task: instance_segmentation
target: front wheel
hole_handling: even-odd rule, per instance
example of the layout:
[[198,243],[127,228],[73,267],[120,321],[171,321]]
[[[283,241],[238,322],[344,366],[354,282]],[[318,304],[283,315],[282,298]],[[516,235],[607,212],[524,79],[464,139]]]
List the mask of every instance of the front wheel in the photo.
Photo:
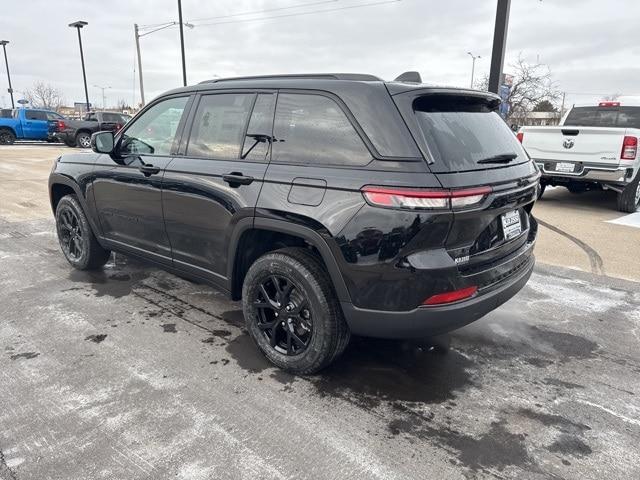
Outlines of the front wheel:
[[243,307],[246,325],[251,336],[265,356],[276,366],[295,374],[313,374],[327,366],[344,351],[351,337],[329,277],[324,266],[314,254],[304,248],[284,248],[260,257],[249,269],[243,284]]
[[90,148],[91,146],[91,135],[85,132],[81,132],[76,135],[76,145],[82,148]]
[[59,242],[64,255],[68,262],[75,268],[81,270],[86,270],[100,268],[107,262],[111,252],[101,247],[95,237],[79,202],[75,195],[67,195],[61,199],[56,208],[56,226]]
[[640,208],[640,170],[636,175],[635,179],[624,188],[623,191],[618,194],[617,201],[618,210],[627,213],[633,213]]

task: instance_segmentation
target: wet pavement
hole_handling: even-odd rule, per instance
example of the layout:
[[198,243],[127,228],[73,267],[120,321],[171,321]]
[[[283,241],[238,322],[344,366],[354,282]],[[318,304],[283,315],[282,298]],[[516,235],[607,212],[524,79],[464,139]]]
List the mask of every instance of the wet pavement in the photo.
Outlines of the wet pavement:
[[51,220],[8,223],[0,219],[0,479],[210,479],[320,479],[514,478],[621,479],[640,478],[640,284],[540,265],[526,288],[516,298],[485,318],[453,334],[448,354],[406,342],[355,338],[340,361],[319,375],[301,378],[270,367],[245,332],[240,306],[206,285],[195,284],[117,254],[102,272],[74,272],[60,254]]

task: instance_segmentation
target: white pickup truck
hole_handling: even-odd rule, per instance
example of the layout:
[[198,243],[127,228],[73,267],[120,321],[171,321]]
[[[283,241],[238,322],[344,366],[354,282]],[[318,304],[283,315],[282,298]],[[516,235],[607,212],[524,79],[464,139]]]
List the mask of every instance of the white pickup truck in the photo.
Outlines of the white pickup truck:
[[540,197],[547,185],[564,186],[574,193],[595,189],[608,189],[618,192],[618,210],[625,212],[635,212],[640,206],[640,157],[638,153],[638,139],[640,135],[640,106],[621,106],[619,102],[602,102],[597,106],[587,106],[573,107],[564,118],[560,126],[548,127],[528,126],[520,128],[517,135],[529,155],[535,161],[542,173]]

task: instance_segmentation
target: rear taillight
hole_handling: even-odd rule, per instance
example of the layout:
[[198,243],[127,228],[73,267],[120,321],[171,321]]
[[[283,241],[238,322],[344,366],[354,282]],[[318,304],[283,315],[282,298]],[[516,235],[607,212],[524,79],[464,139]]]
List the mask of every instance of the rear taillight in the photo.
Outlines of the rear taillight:
[[363,196],[370,205],[389,208],[414,209],[440,209],[465,208],[480,203],[492,190],[490,186],[456,190],[438,189],[398,188],[371,186],[364,186],[362,190]]
[[633,136],[625,136],[623,142],[620,159],[625,160],[635,160],[637,153],[638,138]]
[[523,142],[523,138],[524,134],[523,132],[518,132],[516,136],[519,142],[521,143]]
[[60,131],[66,129],[66,125],[64,121],[58,119],[56,127],[58,131]]
[[477,293],[478,289],[476,286],[472,286],[462,289],[443,293],[434,295],[430,297],[423,302],[423,305],[430,306],[447,304],[467,299],[473,297]]

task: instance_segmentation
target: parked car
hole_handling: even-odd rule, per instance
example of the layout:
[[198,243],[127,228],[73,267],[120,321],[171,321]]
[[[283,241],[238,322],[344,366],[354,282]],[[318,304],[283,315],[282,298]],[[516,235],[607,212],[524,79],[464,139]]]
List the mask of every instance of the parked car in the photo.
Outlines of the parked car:
[[581,106],[572,108],[558,127],[522,127],[517,135],[528,153],[541,169],[542,175],[541,183],[543,192],[546,185],[558,185],[566,187],[571,193],[580,193],[588,190],[599,189],[613,190],[618,193],[617,206],[620,211],[632,213],[640,207],[640,158],[637,153],[640,134],[640,106],[624,106],[617,102],[600,102],[598,106]]
[[91,148],[91,134],[100,131],[116,131],[126,124],[131,117],[127,115],[115,112],[104,112],[99,111],[87,113],[82,120],[65,120],[58,123],[55,135],[58,140],[71,147]]
[[92,135],[93,154],[69,154],[58,159],[48,181],[61,249],[71,265],[79,269],[101,268],[113,250],[148,260],[166,269],[207,282],[242,300],[248,332],[266,357],[277,366],[296,373],[314,373],[343,353],[351,334],[403,339],[441,334],[473,322],[511,298],[525,285],[533,269],[537,224],[531,213],[538,191],[540,173],[496,111],[501,99],[487,92],[450,88],[435,88],[417,83],[387,82],[367,74],[328,74],[263,77],[216,80],[173,90],[155,99],[118,133],[100,132]]
[[21,108],[12,110],[4,109],[0,118],[0,144],[13,144],[17,139],[24,140],[31,140],[54,141],[55,126],[59,120],[63,120],[66,118],[56,112],[47,110],[26,108]]

